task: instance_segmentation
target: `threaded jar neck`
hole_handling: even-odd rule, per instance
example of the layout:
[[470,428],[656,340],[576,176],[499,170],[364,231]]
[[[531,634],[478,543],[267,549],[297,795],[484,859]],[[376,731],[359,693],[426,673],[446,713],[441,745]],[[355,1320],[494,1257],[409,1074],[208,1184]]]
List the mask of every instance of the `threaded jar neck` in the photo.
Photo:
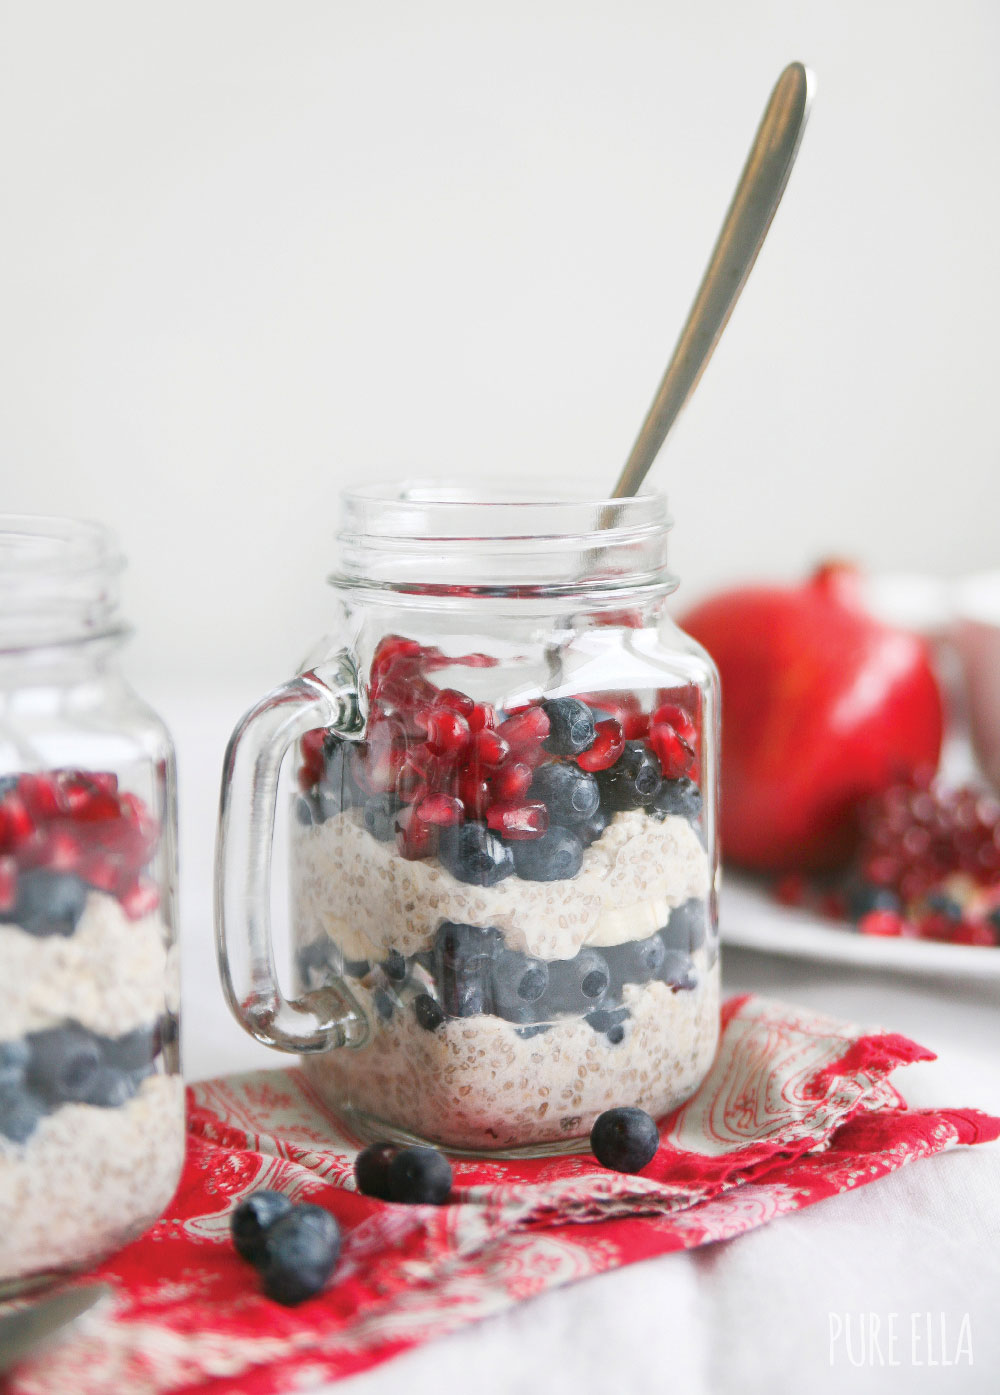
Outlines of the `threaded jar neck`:
[[97,523],[59,517],[0,514],[0,652],[12,652],[70,644],[117,635],[123,632],[118,612],[118,578],[125,563],[112,533]]
[[334,585],[344,588],[452,598],[483,596],[510,599],[581,595],[618,600],[625,594],[664,594],[677,584],[667,569],[667,535],[671,524],[665,495],[653,493],[612,501],[569,492],[558,498],[531,485],[478,491],[461,486],[417,481],[346,492],[342,497],[342,526],[339,534],[340,568],[329,578]]

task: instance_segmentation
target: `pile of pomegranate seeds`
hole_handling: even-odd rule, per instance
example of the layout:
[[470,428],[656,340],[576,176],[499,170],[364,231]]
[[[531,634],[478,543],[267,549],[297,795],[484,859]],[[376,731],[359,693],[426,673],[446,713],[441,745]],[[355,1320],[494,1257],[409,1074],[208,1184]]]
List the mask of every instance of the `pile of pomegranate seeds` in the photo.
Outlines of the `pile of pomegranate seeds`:
[[40,870],[73,874],[92,887],[118,898],[129,917],[135,919],[152,912],[160,901],[157,886],[140,875],[152,856],[159,837],[159,826],[141,799],[131,793],[119,791],[114,773],[60,770],[42,773],[26,773],[0,781],[0,914],[11,913],[17,904],[19,873]]
[[[397,848],[404,858],[432,856],[443,831],[466,821],[480,822],[506,842],[540,838],[549,830],[549,809],[529,794],[537,767],[558,760],[592,775],[611,769],[623,754],[627,741],[644,740],[659,760],[664,779],[698,778],[698,730],[684,702],[698,712],[699,693],[686,689],[661,691],[654,712],[643,711],[639,698],[633,693],[585,694],[576,702],[536,700],[502,712],[454,688],[438,688],[428,675],[438,669],[451,666],[488,667],[498,662],[483,653],[452,657],[404,636],[388,635],[377,645],[369,675],[370,712],[364,741],[350,746],[346,762],[350,799],[363,803],[382,795],[394,802]],[[307,795],[323,781],[334,735],[318,728],[302,737],[298,783]],[[579,709],[583,703],[593,711],[593,736],[586,748],[561,747],[546,710]],[[591,725],[590,714],[583,712],[584,727]]]
[[787,905],[810,905],[836,918],[851,917],[860,933],[875,936],[914,938],[985,947],[1000,946],[1000,800],[974,787],[948,789],[928,776],[890,787],[861,812],[862,838],[849,876],[840,888],[817,889],[796,873],[782,878],[775,886],[776,897]]

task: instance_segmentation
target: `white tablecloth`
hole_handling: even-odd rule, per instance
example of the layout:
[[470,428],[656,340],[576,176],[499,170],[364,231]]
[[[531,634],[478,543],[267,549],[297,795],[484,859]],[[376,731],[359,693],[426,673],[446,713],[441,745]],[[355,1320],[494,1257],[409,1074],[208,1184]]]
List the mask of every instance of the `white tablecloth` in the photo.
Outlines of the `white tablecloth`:
[[[668,1391],[692,1395],[754,1395],[758,1392],[990,1392],[1000,1390],[1000,1144],[925,1160],[872,1185],[779,1220],[730,1242],[653,1260],[555,1292],[335,1386],[340,1395],[438,1395],[544,1391],[548,1395],[605,1395]],[[896,1077],[912,1105],[974,1106],[1000,1113],[1000,987],[877,974],[728,950],[722,958],[726,992],[755,991],[909,1035],[939,1053],[937,1062],[908,1067]],[[193,695],[166,689],[153,696],[177,738],[181,787],[181,880],[185,1071],[191,1079],[289,1062],[247,1038],[228,1016],[217,981],[211,930],[211,867],[221,757],[231,726],[255,694],[235,687],[231,692]]]

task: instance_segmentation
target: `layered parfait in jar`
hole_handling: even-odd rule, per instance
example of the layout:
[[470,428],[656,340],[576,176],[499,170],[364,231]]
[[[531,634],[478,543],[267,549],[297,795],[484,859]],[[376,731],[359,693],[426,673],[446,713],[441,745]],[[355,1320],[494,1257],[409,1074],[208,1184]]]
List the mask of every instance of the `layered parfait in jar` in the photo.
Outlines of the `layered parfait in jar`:
[[140,796],[121,788],[113,771],[60,769],[0,775],[0,1291],[14,1291],[64,1268],[86,1265],[128,1241],[152,1223],[169,1201],[180,1173],[184,1149],[183,1092],[178,1070],[177,1023],[179,979],[169,911],[161,902],[165,879],[156,872],[163,840],[160,823]]
[[698,684],[573,693],[564,680],[545,690],[497,698],[494,657],[479,653],[450,655],[406,635],[388,635],[376,645],[367,678],[368,718],[362,742],[318,727],[301,739],[291,852],[292,923],[301,988],[340,982],[367,1025],[363,1045],[306,1056],[304,1066],[321,1094],[367,1137],[411,1137],[461,1151],[549,1151],[579,1141],[606,1108],[632,1104],[660,1117],[691,1095],[710,1066],[717,1042],[719,987],[712,832],[704,799],[703,694]]

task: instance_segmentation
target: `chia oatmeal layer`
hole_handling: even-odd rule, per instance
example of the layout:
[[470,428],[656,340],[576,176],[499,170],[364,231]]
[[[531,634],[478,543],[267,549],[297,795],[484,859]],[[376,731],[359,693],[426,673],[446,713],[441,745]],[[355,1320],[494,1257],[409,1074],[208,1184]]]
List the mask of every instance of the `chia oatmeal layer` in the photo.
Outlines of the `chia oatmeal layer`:
[[129,1102],[113,1109],[69,1102],[40,1120],[27,1142],[14,1144],[0,1136],[0,1272],[6,1280],[90,1263],[139,1235],[166,1206],[174,1191],[184,1157],[184,1088],[178,1075],[153,1075],[146,1079]]
[[328,937],[336,943],[346,960],[381,959],[391,948],[406,956],[429,949],[443,920],[501,929],[507,947],[544,959],[568,959],[584,946],[610,946],[644,938],[663,926],[674,908],[709,893],[709,860],[695,830],[685,818],[651,819],[642,809],[618,813],[598,840],[585,850],[581,870],[571,881],[526,881],[515,875],[489,888],[458,881],[437,858],[410,862],[398,856],[395,845],[375,841],[366,831],[357,810],[347,810],[316,826],[293,825],[291,860],[291,897],[296,935],[300,943]]
[[[350,1114],[363,1114],[362,1126],[376,1133],[384,1122],[446,1147],[478,1149],[553,1144],[587,1135],[600,1112],[619,1105],[636,1105],[658,1118],[681,1104],[692,1094],[708,1070],[718,1042],[719,970],[701,950],[694,957],[697,985],[681,993],[660,982],[625,987],[624,1002],[630,1016],[624,1039],[614,1045],[581,1017],[571,1017],[525,1039],[516,1025],[492,1015],[448,1019],[432,1033],[422,1029],[413,1013],[401,1012],[382,1023],[375,1012],[372,1041],[358,1051],[342,1050],[304,1058],[304,1069],[320,1093]],[[357,989],[359,1000],[368,1008],[369,990]]]
[[18,1038],[70,1019],[93,1032],[116,1037],[158,1019],[167,1010],[176,1011],[179,992],[179,973],[176,949],[167,950],[167,927],[156,912],[136,921],[130,920],[115,897],[91,890],[87,895],[84,909],[72,936],[54,935],[41,938],[15,924],[0,924],[0,1039]]
[[709,913],[711,873],[707,854],[693,825],[682,817],[651,818],[644,810],[619,811],[584,853],[581,868],[571,880],[533,881],[514,875],[485,888],[460,881],[436,857],[410,861],[370,835],[354,810],[346,810],[318,824],[294,827],[291,857],[291,897],[300,976],[308,989],[342,975],[369,1027],[365,1045],[306,1057],[303,1066],[319,1092],[367,1134],[401,1131],[447,1147],[485,1149],[553,1146],[585,1135],[603,1110],[627,1103],[661,1116],[689,1098],[708,1069],[718,1040],[719,969]]

